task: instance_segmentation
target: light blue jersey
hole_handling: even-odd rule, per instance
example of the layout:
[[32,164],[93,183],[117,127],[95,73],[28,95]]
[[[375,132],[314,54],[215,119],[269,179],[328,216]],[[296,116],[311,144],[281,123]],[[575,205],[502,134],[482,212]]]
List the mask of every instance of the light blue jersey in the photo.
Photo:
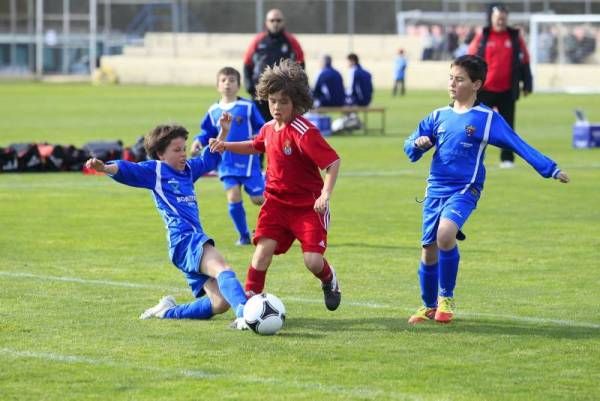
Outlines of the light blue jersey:
[[[204,174],[215,169],[220,160],[220,154],[211,152],[206,147],[199,156],[188,160],[184,171],[177,171],[164,162],[155,160],[134,163],[123,160],[114,161],[118,166],[118,173],[111,177],[116,181],[129,186],[150,189],[157,209],[166,225],[170,259],[177,267],[186,272],[197,272],[202,254],[202,244],[208,241],[213,241],[204,233],[199,216],[199,211],[194,188],[194,182]],[[191,234],[198,239],[193,246],[189,245]]]
[[517,135],[499,114],[482,104],[478,104],[463,113],[458,113],[448,106],[435,110],[419,123],[418,128],[405,140],[404,151],[412,162],[419,160],[425,152],[415,146],[415,140],[420,136],[429,136],[436,149],[432,159],[426,194],[426,196],[438,198],[448,197],[455,193],[465,193],[470,189],[482,192],[486,171],[484,165],[485,149],[488,144],[513,151],[525,160],[544,178],[555,177],[559,172],[556,163],[532,147]]
[[[203,147],[207,146],[210,138],[215,138],[218,134],[220,128],[219,119],[224,111],[229,112],[232,116],[231,128],[226,140],[231,142],[244,141],[249,140],[258,133],[260,129],[264,124],[264,119],[253,102],[239,97],[235,102],[230,103],[223,107],[218,103],[213,104],[208,111],[201,123],[201,133],[194,138],[199,141]],[[226,150],[222,155],[222,160],[218,169],[220,177],[230,176],[245,177],[250,177],[253,171],[260,171],[260,161],[257,155],[246,155],[236,154]]]

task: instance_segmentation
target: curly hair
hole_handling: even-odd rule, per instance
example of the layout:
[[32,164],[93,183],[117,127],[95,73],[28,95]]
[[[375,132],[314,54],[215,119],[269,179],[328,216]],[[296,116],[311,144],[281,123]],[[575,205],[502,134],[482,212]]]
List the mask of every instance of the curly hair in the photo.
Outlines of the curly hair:
[[291,99],[294,107],[294,111],[298,114],[303,114],[311,109],[313,102],[311,91],[306,73],[299,64],[290,59],[282,59],[279,63],[271,67],[267,67],[261,75],[256,88],[257,98],[261,100],[268,101],[268,96],[281,91],[285,95]]
[[151,158],[156,160],[159,159],[159,154],[163,154],[173,139],[180,137],[187,140],[189,133],[184,127],[176,124],[167,124],[163,125],[158,125],[144,136],[144,147],[147,153]]

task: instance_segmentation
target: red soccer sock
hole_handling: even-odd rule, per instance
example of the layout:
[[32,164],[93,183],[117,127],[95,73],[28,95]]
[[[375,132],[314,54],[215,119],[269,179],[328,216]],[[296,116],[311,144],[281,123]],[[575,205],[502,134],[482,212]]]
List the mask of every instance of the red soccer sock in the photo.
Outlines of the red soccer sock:
[[251,266],[249,266],[246,279],[245,286],[245,290],[254,292],[255,294],[259,294],[263,292],[266,276],[266,270],[262,271],[258,270]]
[[323,261],[323,268],[320,273],[315,274],[316,277],[320,279],[322,283],[327,283],[331,281],[333,276],[332,271],[328,263],[324,258]]

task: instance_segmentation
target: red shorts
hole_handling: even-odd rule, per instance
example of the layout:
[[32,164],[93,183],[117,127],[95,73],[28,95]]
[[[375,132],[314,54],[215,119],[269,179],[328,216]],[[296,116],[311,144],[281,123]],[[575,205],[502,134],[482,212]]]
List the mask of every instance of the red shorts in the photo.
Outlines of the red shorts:
[[268,238],[277,241],[277,246],[275,250],[275,255],[286,253],[296,238],[300,241],[303,252],[311,252],[324,254],[327,246],[327,229],[329,225],[329,209],[323,214],[316,212],[312,207],[291,207],[280,203],[272,199],[267,199],[260,209],[258,220],[253,242],[256,245],[261,238]]

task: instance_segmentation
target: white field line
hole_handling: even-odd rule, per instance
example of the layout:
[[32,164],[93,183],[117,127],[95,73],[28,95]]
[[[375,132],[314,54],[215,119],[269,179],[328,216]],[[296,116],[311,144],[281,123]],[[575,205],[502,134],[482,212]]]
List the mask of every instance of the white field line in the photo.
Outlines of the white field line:
[[[159,290],[163,292],[182,293],[187,293],[188,291],[185,287],[177,288],[169,288],[157,285],[134,283],[122,281],[97,280],[85,279],[73,277],[42,275],[29,273],[0,271],[0,276],[19,278],[28,278],[40,280],[68,282],[89,285],[130,288]],[[573,321],[569,320],[501,314],[471,312],[458,310],[457,316],[505,320],[536,324],[542,324],[573,327],[600,329],[600,324]],[[379,309],[397,309],[412,312],[414,308],[381,303],[344,300],[343,306],[348,307]],[[286,297],[286,301],[307,304],[321,304],[322,300],[300,298],[298,297]]]
[[[21,173],[5,174],[6,180],[2,180],[2,176],[0,176],[0,189],[7,189],[11,190],[20,189],[25,189],[29,190],[38,189],[64,189],[64,180],[59,180],[50,182],[44,181],[19,182],[8,178],[13,177],[19,177]],[[416,169],[396,169],[392,170],[347,170],[339,172],[341,177],[393,177],[419,174],[425,176],[428,174],[424,171],[419,171]],[[103,177],[91,177],[86,181],[80,181],[76,183],[70,182],[68,188],[77,188],[96,187],[105,183],[107,188],[115,187],[118,192],[120,190],[118,186],[114,186],[107,180],[103,181]],[[600,169],[600,163],[596,162],[592,162],[587,164],[567,164],[559,166],[566,170],[579,170]],[[486,170],[498,170],[501,168],[492,163],[486,164]],[[526,165],[524,170],[530,170]]]
[[291,380],[245,375],[212,373],[195,369],[163,368],[124,362],[119,362],[108,359],[97,359],[73,355],[66,355],[48,352],[21,351],[8,348],[0,348],[0,356],[21,359],[38,359],[57,363],[78,364],[97,366],[107,366],[120,369],[129,369],[139,371],[144,371],[171,376],[180,376],[204,380],[223,379],[252,384],[269,384],[290,386],[302,390],[310,390],[323,393],[342,394],[351,397],[357,397],[378,400],[382,398],[409,401],[424,401],[422,397],[412,394],[395,392],[389,392],[369,387],[348,387],[336,385],[325,385],[321,383],[304,382],[292,379]]

